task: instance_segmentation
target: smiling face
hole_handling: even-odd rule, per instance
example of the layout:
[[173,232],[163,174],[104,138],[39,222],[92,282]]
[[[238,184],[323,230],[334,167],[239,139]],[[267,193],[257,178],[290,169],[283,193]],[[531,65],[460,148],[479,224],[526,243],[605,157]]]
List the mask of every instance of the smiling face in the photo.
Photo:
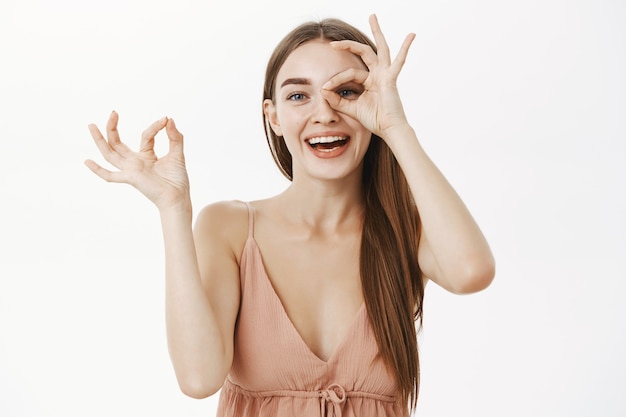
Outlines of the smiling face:
[[[274,100],[264,100],[264,111],[274,133],[283,137],[292,159],[293,178],[306,175],[322,179],[337,179],[350,175],[359,175],[363,159],[371,138],[371,133],[356,120],[334,110],[321,95],[322,86],[333,76],[351,68],[367,69],[361,60],[352,53],[331,48],[327,40],[317,39],[307,42],[295,49],[287,58],[277,74]],[[336,93],[348,99],[356,99],[362,91],[362,85],[351,83],[337,88]]]

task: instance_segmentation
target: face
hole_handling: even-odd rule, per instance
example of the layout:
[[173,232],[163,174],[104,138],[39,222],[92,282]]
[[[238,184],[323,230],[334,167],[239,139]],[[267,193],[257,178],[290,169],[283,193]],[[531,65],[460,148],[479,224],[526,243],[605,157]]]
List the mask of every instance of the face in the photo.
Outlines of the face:
[[[360,175],[360,169],[371,138],[371,133],[356,120],[331,108],[321,94],[322,86],[333,76],[351,68],[367,69],[360,59],[350,52],[333,50],[327,40],[314,40],[301,45],[290,54],[277,74],[274,102],[267,99],[264,103],[265,112],[272,128],[278,136],[282,136],[292,157],[294,181],[304,175],[322,179],[338,179],[351,175]],[[356,83],[349,83],[338,88],[335,92],[347,99],[356,99],[362,91],[362,86]]]

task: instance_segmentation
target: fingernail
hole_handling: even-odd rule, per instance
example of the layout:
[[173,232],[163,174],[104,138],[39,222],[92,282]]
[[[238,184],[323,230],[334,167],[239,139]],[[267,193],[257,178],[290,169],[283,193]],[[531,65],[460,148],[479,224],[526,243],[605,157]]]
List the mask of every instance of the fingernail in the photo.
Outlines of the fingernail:
[[162,117],[161,120],[160,118],[158,122],[161,123],[163,123],[167,120],[167,116]]

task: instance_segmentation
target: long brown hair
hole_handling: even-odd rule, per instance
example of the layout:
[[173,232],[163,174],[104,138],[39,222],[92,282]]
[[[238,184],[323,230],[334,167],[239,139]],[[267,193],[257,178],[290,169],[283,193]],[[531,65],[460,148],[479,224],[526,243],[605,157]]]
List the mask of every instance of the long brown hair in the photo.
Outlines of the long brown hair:
[[[420,230],[419,216],[405,177],[391,150],[380,137],[373,135],[364,159],[362,182],[365,204],[365,210],[360,253],[360,272],[365,303],[381,356],[397,380],[403,404],[415,408],[419,386],[419,360],[417,342],[416,321],[422,317],[423,283],[417,260],[417,246]],[[325,19],[319,22],[304,23],[293,30],[278,44],[267,65],[263,95],[263,99],[273,100],[278,72],[289,55],[301,45],[313,39],[342,40],[352,40],[369,45],[376,51],[374,43],[358,29],[338,19]],[[278,137],[272,130],[264,112],[263,119],[266,138],[274,159],[280,170],[290,181],[293,177],[291,156],[282,137]]]

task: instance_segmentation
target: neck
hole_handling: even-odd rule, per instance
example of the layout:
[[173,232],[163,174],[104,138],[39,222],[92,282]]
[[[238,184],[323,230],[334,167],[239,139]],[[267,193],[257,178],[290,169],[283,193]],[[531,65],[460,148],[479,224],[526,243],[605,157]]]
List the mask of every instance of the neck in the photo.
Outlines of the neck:
[[360,174],[337,180],[325,180],[313,179],[309,177],[299,178],[294,177],[292,184],[279,196],[281,210],[290,221],[306,226],[319,231],[336,232],[345,225],[350,225],[357,219],[360,223],[363,210],[363,199],[361,178]]

